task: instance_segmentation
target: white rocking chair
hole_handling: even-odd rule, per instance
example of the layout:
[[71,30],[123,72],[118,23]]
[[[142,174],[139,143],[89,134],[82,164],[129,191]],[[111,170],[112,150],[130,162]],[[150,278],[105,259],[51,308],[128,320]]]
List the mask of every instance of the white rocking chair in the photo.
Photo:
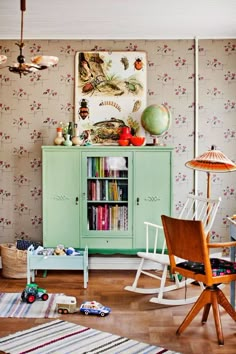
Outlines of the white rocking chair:
[[[157,294],[157,296],[151,298],[150,302],[167,305],[181,305],[194,303],[197,299],[199,295],[192,297],[180,299],[168,299],[164,297],[164,293],[174,290],[182,288],[195,281],[191,279],[188,279],[180,281],[177,273],[173,275],[174,284],[170,285],[166,285],[168,278],[168,271],[170,264],[168,255],[166,249],[166,243],[164,237],[161,253],[157,253],[158,241],[163,235],[162,231],[163,227],[159,225],[148,222],[144,222],[146,229],[146,252],[138,252],[137,255],[141,259],[133,284],[125,287],[125,290],[142,294]],[[221,199],[222,198],[215,199],[199,197],[189,194],[181,212],[178,217],[182,219],[201,220],[204,225],[206,234],[208,235],[212,227]],[[159,287],[149,288],[138,287],[139,278],[142,274],[153,278],[159,280]],[[155,271],[147,270],[146,264],[151,261],[156,263],[154,270]],[[199,283],[201,291],[204,289],[203,283]],[[156,273],[161,271],[161,277]]]

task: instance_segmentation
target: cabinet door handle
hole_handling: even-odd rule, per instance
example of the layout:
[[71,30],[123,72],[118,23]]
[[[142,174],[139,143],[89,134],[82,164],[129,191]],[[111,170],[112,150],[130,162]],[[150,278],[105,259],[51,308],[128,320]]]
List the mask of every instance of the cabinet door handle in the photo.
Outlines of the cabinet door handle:
[[137,205],[139,205],[139,202],[140,200],[138,196],[136,200]]
[[77,196],[75,199],[75,204],[78,205],[79,199]]

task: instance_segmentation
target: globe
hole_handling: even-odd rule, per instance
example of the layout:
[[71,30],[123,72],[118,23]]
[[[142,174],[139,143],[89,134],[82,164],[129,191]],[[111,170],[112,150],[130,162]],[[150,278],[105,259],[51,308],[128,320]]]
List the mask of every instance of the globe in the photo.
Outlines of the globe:
[[145,108],[141,116],[141,123],[143,127],[150,135],[157,136],[157,137],[162,135],[169,129],[171,120],[171,115],[169,110],[168,107],[163,104],[154,104]]

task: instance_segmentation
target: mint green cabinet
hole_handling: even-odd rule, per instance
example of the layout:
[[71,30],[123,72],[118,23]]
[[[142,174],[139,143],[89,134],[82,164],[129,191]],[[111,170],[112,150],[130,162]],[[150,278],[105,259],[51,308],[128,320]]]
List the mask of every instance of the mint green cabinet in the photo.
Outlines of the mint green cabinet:
[[45,247],[55,246],[61,243],[67,246],[84,248],[88,245],[89,253],[99,253],[110,254],[114,253],[129,254],[136,254],[137,250],[145,249],[145,238],[144,221],[161,222],[160,215],[163,213],[171,215],[172,205],[172,148],[149,146],[142,147],[98,146],[94,145],[86,147],[64,147],[46,146],[42,147],[43,155],[43,240]]

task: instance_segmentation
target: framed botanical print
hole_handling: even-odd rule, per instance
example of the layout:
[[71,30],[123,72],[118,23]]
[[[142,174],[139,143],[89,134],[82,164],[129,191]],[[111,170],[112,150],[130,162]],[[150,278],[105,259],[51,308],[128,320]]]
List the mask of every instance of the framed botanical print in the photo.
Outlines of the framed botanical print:
[[112,52],[104,51],[91,51],[87,52],[77,52],[75,60],[75,122],[78,126],[80,132],[86,131],[90,131],[91,139],[93,144],[117,144],[121,127],[125,126],[129,126],[134,134],[145,134],[141,124],[141,117],[142,111],[146,108],[147,92],[147,60],[145,52],[116,51]]

